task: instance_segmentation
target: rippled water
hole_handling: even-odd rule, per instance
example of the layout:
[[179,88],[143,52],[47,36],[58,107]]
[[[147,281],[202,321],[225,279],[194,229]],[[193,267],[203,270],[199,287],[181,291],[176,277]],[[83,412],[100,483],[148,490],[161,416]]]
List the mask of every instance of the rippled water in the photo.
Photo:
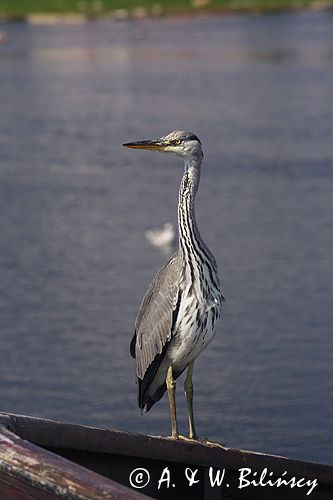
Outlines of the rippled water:
[[[177,191],[182,172],[181,162],[163,155],[122,149],[123,142],[160,136],[174,129],[190,129],[201,138],[206,156],[197,204],[197,219],[204,237],[218,260],[226,303],[214,343],[196,362],[195,373],[197,427],[200,434],[233,446],[326,462],[332,461],[333,241],[332,221],[333,205],[332,125],[333,121],[333,14],[328,12],[254,17],[213,17],[111,23],[99,22],[77,26],[35,26],[16,24],[0,26],[7,34],[7,43],[0,47],[0,238],[1,410],[135,431],[166,434],[170,431],[166,398],[142,418],[137,407],[133,363],[127,351],[137,310],[148,283],[166,258],[144,238],[145,229],[176,220]],[[186,431],[185,403],[180,380],[178,394],[180,430]]]

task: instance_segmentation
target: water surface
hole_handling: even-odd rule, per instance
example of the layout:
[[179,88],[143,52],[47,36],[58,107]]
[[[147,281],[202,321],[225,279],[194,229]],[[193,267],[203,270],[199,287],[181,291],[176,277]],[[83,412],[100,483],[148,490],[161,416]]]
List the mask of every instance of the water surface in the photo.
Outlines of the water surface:
[[[144,238],[145,229],[176,221],[177,190],[182,173],[182,162],[163,155],[122,149],[122,142],[157,137],[175,129],[190,129],[201,138],[206,157],[197,202],[197,218],[202,234],[218,260],[226,303],[214,342],[196,363],[194,378],[198,433],[234,446],[324,462],[332,461],[333,242],[332,221],[333,206],[332,133],[333,113],[333,14],[328,12],[253,17],[249,16],[92,23],[76,26],[3,25],[9,41],[0,47],[0,238],[1,410],[140,432],[166,434],[170,431],[166,398],[142,418],[136,404],[133,363],[127,351],[137,310],[150,280],[166,258]],[[182,432],[186,432],[186,413],[181,380],[178,385],[179,420]]]

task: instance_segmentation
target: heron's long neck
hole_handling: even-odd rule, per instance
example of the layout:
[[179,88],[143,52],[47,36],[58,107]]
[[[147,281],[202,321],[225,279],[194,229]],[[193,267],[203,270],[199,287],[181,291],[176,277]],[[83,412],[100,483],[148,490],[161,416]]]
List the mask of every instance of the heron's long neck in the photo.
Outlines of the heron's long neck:
[[200,255],[202,250],[205,246],[202,239],[196,223],[195,214],[195,197],[199,186],[201,169],[201,159],[194,158],[185,162],[185,171],[180,185],[178,211],[179,241],[179,245],[186,265],[187,263],[193,271],[197,270],[200,265]]

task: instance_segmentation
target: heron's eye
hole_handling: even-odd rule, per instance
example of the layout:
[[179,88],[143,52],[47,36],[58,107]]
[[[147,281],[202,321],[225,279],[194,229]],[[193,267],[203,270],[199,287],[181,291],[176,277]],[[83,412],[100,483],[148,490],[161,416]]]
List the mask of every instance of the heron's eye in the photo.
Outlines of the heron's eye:
[[176,139],[175,142],[176,145],[180,145],[182,141],[180,139]]

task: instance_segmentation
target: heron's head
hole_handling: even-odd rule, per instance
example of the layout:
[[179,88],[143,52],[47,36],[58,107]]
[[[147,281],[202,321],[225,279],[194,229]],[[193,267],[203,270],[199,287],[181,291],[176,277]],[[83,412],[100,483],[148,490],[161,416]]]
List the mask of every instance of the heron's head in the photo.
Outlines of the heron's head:
[[156,151],[172,153],[185,159],[189,157],[203,157],[203,154],[200,141],[197,136],[190,132],[186,131],[174,131],[165,136],[155,140],[149,140],[134,142],[123,144],[123,146],[137,149],[156,150]]

